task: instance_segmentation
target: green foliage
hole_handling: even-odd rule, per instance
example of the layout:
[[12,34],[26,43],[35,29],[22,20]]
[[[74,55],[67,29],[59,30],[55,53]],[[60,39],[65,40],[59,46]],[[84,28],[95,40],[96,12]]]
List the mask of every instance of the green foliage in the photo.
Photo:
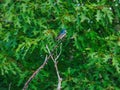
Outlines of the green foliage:
[[[58,1],[52,0],[0,0],[0,78],[0,90],[6,90],[11,86],[11,90],[21,90],[24,85],[26,81],[32,74],[43,62],[47,53],[45,45],[47,44],[51,50],[56,45],[55,38],[59,32],[63,28],[67,28],[67,37],[63,42],[62,53],[59,59],[58,67],[61,77],[63,78],[62,87],[63,90],[119,90],[120,88],[120,54],[120,4],[120,0],[56,0]],[[54,65],[50,60],[43,70],[33,79],[28,88],[31,90],[52,90],[56,89],[57,85],[57,76],[54,67]]]

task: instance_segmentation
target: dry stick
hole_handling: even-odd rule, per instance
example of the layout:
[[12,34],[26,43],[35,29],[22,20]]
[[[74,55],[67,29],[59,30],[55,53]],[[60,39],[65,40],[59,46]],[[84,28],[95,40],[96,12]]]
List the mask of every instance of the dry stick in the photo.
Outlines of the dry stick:
[[12,83],[9,84],[9,89],[8,90],[12,89],[11,88],[11,85]]
[[28,85],[30,82],[41,69],[44,68],[44,67],[47,63],[48,57],[47,59],[47,54],[43,64],[35,71],[25,84],[22,90],[26,90],[28,86]]
[[[49,57],[46,56],[46,57],[43,64],[37,69],[27,81],[24,86],[22,90],[26,90],[27,89],[29,84],[32,80],[42,68],[46,65],[48,60],[50,59],[51,55],[47,56]],[[55,45],[52,51],[53,53],[55,49],[59,46],[60,42],[58,42],[57,45]]]
[[59,56],[58,54],[57,57],[54,59],[51,52],[50,51],[50,50],[46,44],[47,51],[48,49],[49,55],[50,55],[52,60],[53,60],[55,67],[58,79],[58,83],[57,90],[61,90],[61,86],[62,78],[60,76],[57,64],[57,60],[61,54],[61,47],[60,50]]

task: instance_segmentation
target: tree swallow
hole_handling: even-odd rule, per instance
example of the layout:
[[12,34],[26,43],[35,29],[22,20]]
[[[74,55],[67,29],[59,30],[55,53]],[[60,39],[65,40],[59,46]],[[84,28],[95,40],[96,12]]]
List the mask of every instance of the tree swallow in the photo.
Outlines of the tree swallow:
[[63,29],[59,34],[56,39],[56,40],[60,40],[64,38],[65,37],[67,32],[66,29]]

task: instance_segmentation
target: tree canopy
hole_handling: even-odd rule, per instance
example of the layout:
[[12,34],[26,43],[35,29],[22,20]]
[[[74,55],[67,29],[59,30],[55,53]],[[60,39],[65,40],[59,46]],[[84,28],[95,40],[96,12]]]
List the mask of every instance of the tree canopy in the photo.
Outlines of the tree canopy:
[[[120,0],[0,0],[0,90],[21,90],[28,79],[34,72],[44,61],[47,53],[49,54],[46,49],[46,45],[48,45],[51,51],[57,43],[55,39],[61,30],[61,29],[65,28],[67,30],[67,34],[62,43],[61,47],[62,49],[61,54],[58,60],[58,67],[60,75],[62,79],[62,90],[119,90],[120,88],[120,27]],[[28,86],[28,90],[56,90],[58,82],[56,72],[54,66],[54,64],[51,59],[50,59],[43,69],[38,73]],[[60,44],[54,52],[55,54],[60,51]]]

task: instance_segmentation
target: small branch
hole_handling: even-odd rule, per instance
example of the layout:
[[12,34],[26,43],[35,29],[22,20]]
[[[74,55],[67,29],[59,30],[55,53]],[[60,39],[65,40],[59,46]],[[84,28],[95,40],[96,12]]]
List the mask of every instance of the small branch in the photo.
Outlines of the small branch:
[[[59,53],[55,59],[56,62],[57,60],[60,56],[61,55],[62,47],[60,45],[60,52]],[[62,44],[62,43],[61,42],[61,44]]]
[[[52,54],[47,57],[46,55],[46,57],[43,64],[37,69],[27,81],[24,85],[23,89],[21,90],[26,90],[27,89],[29,84],[34,77],[35,77],[38,72],[39,74],[39,72],[43,67],[44,69],[44,67],[47,63],[47,62],[50,58],[53,53]],[[52,51],[53,52],[54,52],[54,50],[58,47],[61,42],[58,42],[54,47]]]
[[46,57],[43,64],[35,71],[25,84],[22,90],[26,90],[28,86],[31,81],[39,72],[43,67],[44,69],[44,67],[47,63],[48,59],[46,54]]
[[54,56],[53,58],[51,51],[50,53],[50,50],[46,44],[46,47],[50,56],[54,63],[57,75],[58,79],[58,83],[57,90],[61,90],[61,86],[62,78],[60,76],[57,64],[57,61],[59,57],[61,54],[61,49],[60,47],[60,52],[58,56],[57,54],[57,56],[54,60]]
[[12,89],[11,88],[11,85],[12,83],[9,84],[9,89],[8,90]]
[[61,86],[62,78],[60,76],[58,69],[57,62],[53,63],[55,64],[55,67],[58,78],[58,85],[57,90],[61,90]]

